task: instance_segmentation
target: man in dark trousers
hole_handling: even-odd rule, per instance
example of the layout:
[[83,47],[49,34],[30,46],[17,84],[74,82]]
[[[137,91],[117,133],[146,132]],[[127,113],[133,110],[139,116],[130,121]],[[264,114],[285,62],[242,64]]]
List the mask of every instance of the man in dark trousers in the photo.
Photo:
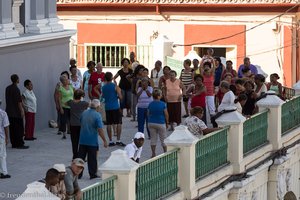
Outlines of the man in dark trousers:
[[19,79],[18,75],[14,74],[11,77],[12,84],[7,87],[5,95],[6,99],[6,111],[9,118],[10,125],[9,127],[10,137],[10,141],[12,145],[12,148],[22,149],[26,149],[30,147],[29,146],[25,146],[23,138],[24,134],[24,124],[23,126],[24,110],[22,104],[22,99],[20,91],[17,85],[19,83]]
[[84,160],[86,158],[86,154],[88,159],[87,161],[89,174],[90,175],[90,179],[98,178],[97,172],[98,168],[97,163],[97,152],[99,147],[98,140],[98,135],[99,135],[103,142],[103,146],[106,148],[108,146],[104,135],[102,119],[100,113],[99,114],[100,108],[100,101],[97,99],[93,99],[91,102],[90,109],[84,111],[81,115],[80,121],[81,123],[80,135],[79,144],[79,150],[78,154],[80,158]]

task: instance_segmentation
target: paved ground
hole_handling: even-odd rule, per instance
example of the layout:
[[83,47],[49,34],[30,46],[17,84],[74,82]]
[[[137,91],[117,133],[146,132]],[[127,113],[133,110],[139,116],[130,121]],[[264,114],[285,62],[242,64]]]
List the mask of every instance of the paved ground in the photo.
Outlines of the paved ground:
[[[70,136],[68,135],[66,140],[62,140],[60,135],[57,135],[57,129],[52,129],[48,128],[41,131],[36,132],[35,136],[39,139],[32,141],[26,141],[26,145],[30,145],[30,148],[24,150],[12,149],[10,143],[7,148],[7,164],[9,173],[12,177],[9,179],[0,179],[0,200],[5,199],[14,199],[25,190],[27,184],[40,179],[44,177],[47,170],[52,167],[56,163],[64,163],[66,166],[70,164],[72,156]],[[137,131],[137,122],[130,122],[130,118],[123,118],[123,122],[122,141],[127,144],[130,143],[134,135]],[[101,164],[107,160],[110,155],[110,152],[123,147],[110,147],[106,149],[100,145],[99,163]],[[83,188],[101,180],[99,179],[89,180],[89,176],[87,171],[85,169],[83,177],[79,182],[81,188]],[[151,157],[150,140],[146,139],[145,141],[144,148],[142,155],[141,162],[145,161]],[[162,148],[158,142],[157,151],[157,155],[162,153]],[[169,135],[172,132],[168,132]]]

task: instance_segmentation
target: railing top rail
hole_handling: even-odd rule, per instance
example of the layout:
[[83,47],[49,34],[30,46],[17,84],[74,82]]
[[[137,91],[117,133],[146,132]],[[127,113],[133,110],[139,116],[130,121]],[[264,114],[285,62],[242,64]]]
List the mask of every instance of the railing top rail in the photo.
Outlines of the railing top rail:
[[290,101],[295,99],[300,98],[300,96],[294,96],[289,99],[286,99],[284,103],[286,103]]
[[138,166],[140,167],[146,165],[152,162],[168,155],[178,151],[180,150],[180,148],[176,148],[172,150],[162,154],[150,159],[145,161]]
[[117,178],[117,176],[115,175],[111,177],[105,179],[100,182],[95,183],[86,187],[82,189],[82,192],[86,191],[96,186],[104,184],[112,180],[116,180]]
[[208,134],[204,136],[200,139],[199,140],[198,142],[212,136],[219,133],[220,132],[225,131],[223,130],[227,130],[231,127],[230,126],[226,126],[224,127],[223,127],[219,130],[217,130]]
[[246,118],[248,119],[245,121],[250,120],[258,116],[267,112],[269,112],[269,109],[265,109],[267,110],[263,110],[262,112],[257,113],[253,115],[252,114],[250,118]]

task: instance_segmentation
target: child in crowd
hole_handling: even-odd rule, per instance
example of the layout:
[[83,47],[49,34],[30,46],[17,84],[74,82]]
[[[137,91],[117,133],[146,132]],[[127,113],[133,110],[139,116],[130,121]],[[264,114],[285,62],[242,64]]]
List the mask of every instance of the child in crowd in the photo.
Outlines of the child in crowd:
[[137,132],[134,137],[133,142],[127,145],[126,146],[124,150],[126,151],[128,157],[134,161],[138,163],[141,156],[142,151],[142,147],[144,143],[144,139],[145,137],[143,133],[139,132]]

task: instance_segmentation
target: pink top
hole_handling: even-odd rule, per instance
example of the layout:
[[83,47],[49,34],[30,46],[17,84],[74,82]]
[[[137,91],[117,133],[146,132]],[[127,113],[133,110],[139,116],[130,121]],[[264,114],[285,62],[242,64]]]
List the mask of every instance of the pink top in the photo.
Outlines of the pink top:
[[206,89],[207,93],[206,91],[206,96],[214,96],[214,77],[213,75],[209,76],[205,76],[204,74],[203,79],[203,84],[205,85]]
[[178,99],[181,94],[180,81],[181,80],[177,79],[173,82],[169,79],[166,80],[166,84],[167,96],[168,102],[179,102]]

